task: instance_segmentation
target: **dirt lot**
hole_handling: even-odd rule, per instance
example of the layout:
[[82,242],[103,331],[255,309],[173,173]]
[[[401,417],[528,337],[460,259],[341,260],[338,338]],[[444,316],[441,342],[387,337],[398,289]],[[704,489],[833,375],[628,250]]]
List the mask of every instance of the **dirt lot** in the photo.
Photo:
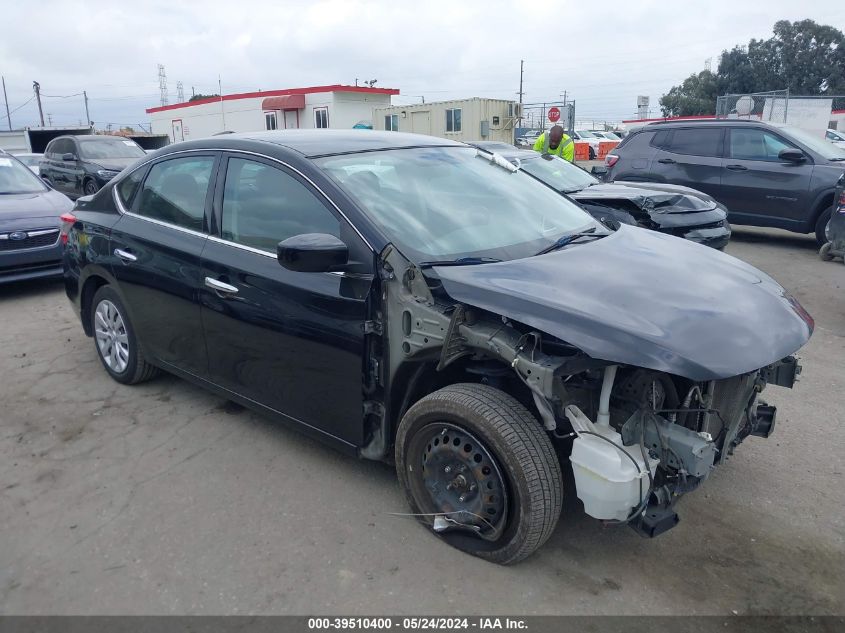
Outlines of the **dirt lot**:
[[627,528],[606,528],[580,513],[578,500],[570,495],[557,531],[541,551],[516,567],[497,567],[454,551],[409,519],[389,515],[407,510],[390,467],[348,458],[177,379],[165,377],[139,387],[124,387],[108,379],[57,283],[39,283],[0,288],[2,423],[0,427],[0,614],[96,614],[269,613],[618,614],[845,613],[845,489],[842,424],[845,417],[845,265],[819,262],[811,239],[776,231],[738,229],[727,251],[765,270],[792,291],[816,319],[816,333],[802,353],[804,373],[795,391],[771,388],[766,395],[779,409],[777,430],[769,441],[751,437],[702,489],[680,502],[680,526],[656,540],[645,540]]

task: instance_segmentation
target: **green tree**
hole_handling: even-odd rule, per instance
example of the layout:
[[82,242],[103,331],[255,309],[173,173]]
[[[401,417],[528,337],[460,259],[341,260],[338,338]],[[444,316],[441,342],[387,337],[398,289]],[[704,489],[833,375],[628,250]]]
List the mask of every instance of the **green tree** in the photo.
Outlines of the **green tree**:
[[[706,71],[689,77],[679,86],[675,86],[659,100],[664,116],[714,113],[716,96],[720,94],[730,94],[787,89],[795,95],[845,94],[845,35],[838,29],[809,20],[793,22],[783,20],[775,23],[772,37],[765,40],[751,39],[746,46],[738,45],[732,49],[723,51],[716,74],[712,75]],[[714,77],[715,83],[704,77],[705,73]]]
[[214,98],[218,98],[221,96],[217,93],[213,94],[204,94],[198,93],[191,96],[187,101],[190,102],[205,99]]
[[718,93],[717,77],[711,72],[706,70],[696,74],[691,75],[679,86],[675,86],[659,100],[663,116],[683,116],[709,114],[714,113],[716,100]]

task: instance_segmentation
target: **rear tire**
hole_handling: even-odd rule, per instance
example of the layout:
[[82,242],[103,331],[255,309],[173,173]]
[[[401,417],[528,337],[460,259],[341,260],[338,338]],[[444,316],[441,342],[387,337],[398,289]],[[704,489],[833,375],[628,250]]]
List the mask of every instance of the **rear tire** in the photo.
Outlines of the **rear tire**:
[[117,292],[106,284],[98,289],[92,301],[90,313],[95,349],[105,369],[114,380],[123,384],[137,384],[151,379],[161,373],[158,368],[146,362],[137,340],[126,310]]
[[829,241],[828,240],[826,234],[827,225],[831,218],[833,211],[833,204],[830,207],[821,213],[816,222],[815,229],[815,235],[819,248]]
[[[550,440],[539,421],[512,396],[486,385],[463,383],[448,386],[421,399],[404,415],[397,432],[395,454],[397,473],[413,512],[421,515],[422,522],[432,529],[435,515],[459,519],[461,523],[475,522],[489,538],[485,539],[466,528],[436,532],[439,537],[460,550],[499,564],[511,564],[526,558],[547,540],[555,528],[562,507],[562,480],[560,464]],[[463,514],[458,509],[473,502],[474,484],[479,491],[494,491],[489,495],[479,494],[478,514]],[[471,498],[465,505],[459,497],[464,491]],[[458,475],[445,475],[455,464]],[[445,486],[437,478],[453,479]],[[468,460],[469,468],[462,467],[461,458]]]

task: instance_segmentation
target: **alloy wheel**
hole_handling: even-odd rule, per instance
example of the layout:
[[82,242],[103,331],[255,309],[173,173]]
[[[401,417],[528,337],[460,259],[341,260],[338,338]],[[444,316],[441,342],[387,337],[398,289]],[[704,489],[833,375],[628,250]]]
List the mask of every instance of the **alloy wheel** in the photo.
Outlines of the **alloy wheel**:
[[123,373],[127,367],[129,359],[129,345],[127,332],[123,318],[115,304],[105,298],[98,305],[95,311],[95,335],[100,355],[107,366],[117,374]]

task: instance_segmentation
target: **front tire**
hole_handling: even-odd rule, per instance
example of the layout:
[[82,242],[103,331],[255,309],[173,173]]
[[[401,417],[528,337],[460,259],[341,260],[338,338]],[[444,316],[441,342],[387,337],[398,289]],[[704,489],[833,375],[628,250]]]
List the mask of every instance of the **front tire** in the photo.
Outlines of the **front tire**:
[[160,373],[157,368],[146,362],[139,346],[132,326],[125,308],[117,292],[107,285],[100,288],[93,298],[90,312],[96,352],[105,369],[114,380],[123,384],[137,384],[151,379]]
[[97,183],[92,179],[87,179],[83,185],[83,195],[87,196],[95,194],[99,189]]
[[526,558],[547,540],[555,528],[562,507],[562,479],[560,465],[552,444],[539,421],[512,396],[486,385],[463,383],[445,387],[421,399],[404,415],[397,432],[395,454],[397,473],[413,512],[430,528],[447,529],[435,532],[449,544],[463,551],[499,564],[511,564]]

